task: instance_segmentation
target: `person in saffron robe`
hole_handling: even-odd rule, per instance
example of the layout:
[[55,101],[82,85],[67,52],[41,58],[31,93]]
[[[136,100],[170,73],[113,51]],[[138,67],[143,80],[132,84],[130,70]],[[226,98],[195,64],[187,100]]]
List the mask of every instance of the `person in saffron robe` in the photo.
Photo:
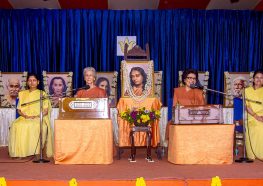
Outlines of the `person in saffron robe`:
[[[253,86],[245,89],[246,105],[246,109],[248,113],[248,120],[246,132],[246,147],[247,157],[251,159],[253,159],[258,158],[262,160],[263,158],[263,70],[259,70],[254,72],[253,79]],[[252,100],[256,101],[261,102],[261,104],[250,101],[248,100]]]
[[197,71],[190,69],[189,70],[185,70],[182,75],[182,81],[184,85],[183,87],[179,87],[174,89],[173,106],[174,107],[178,105],[178,104],[183,106],[200,105],[205,105],[205,99],[204,101],[203,91],[199,89],[189,87],[192,85],[196,85],[196,84],[198,81],[198,75]]
[[[198,73],[196,70],[188,69],[190,70],[185,70],[182,75],[182,82],[184,86],[180,87],[174,89],[173,106],[174,107],[178,106],[176,105],[186,106],[205,105],[205,100],[203,95],[203,91],[199,89],[195,88],[191,88],[191,85],[196,85],[198,81]],[[172,121],[170,121],[166,129],[166,139],[170,138],[169,137],[169,127],[172,123]]]
[[89,88],[90,89],[84,90],[79,90],[75,96],[75,97],[80,98],[107,98],[107,95],[105,90],[100,88],[95,85],[96,77],[96,70],[92,67],[86,67],[83,71],[84,80],[85,80],[87,86],[88,84]]
[[[132,67],[130,72],[129,75],[131,85],[133,93],[136,96],[142,96],[145,89],[145,87],[147,79],[147,75],[143,68],[139,67]],[[127,89],[124,95],[126,96],[129,96],[128,90]]]
[[[17,108],[20,116],[11,124],[9,139],[9,145],[8,145],[10,157],[19,157],[21,158],[37,154],[39,154],[40,150],[39,140],[40,128],[40,101],[32,102],[40,99],[40,91],[42,91],[38,89],[39,80],[36,74],[30,73],[27,78],[27,82],[28,90],[20,91],[18,96],[19,100]],[[46,146],[46,153],[47,157],[51,157],[53,155],[52,144],[52,136],[50,125],[50,113],[51,105],[49,100],[45,99],[43,102],[43,128],[42,132],[43,138],[43,147]],[[47,94],[43,92],[43,98]],[[31,104],[22,105],[26,103],[30,103]]]

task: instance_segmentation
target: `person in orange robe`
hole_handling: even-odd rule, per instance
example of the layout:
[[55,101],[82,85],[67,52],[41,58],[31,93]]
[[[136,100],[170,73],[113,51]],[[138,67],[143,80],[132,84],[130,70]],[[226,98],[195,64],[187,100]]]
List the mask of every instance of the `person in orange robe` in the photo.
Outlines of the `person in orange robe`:
[[[133,93],[136,96],[142,96],[145,89],[146,84],[147,80],[147,75],[144,69],[140,67],[132,67],[130,72],[129,75],[131,85]],[[128,90],[126,90],[124,94],[126,96],[130,96]],[[151,90],[148,90],[150,91],[149,92],[146,92],[150,94]]]
[[107,98],[107,95],[105,90],[100,88],[95,85],[96,75],[96,70],[92,67],[86,67],[83,71],[83,73],[84,79],[86,83],[90,88],[86,90],[79,90],[75,96],[75,97],[80,98]]
[[198,75],[197,71],[193,70],[189,69],[191,70],[185,70],[182,75],[182,81],[184,85],[183,87],[176,88],[174,89],[173,106],[174,107],[178,104],[183,106],[194,105],[205,105],[205,99],[204,101],[203,91],[199,89],[194,89],[189,86],[193,85],[197,85],[196,84],[198,81]]
[[[189,70],[185,70],[182,75],[182,83],[185,85],[182,87],[174,88],[173,107],[175,107],[178,105],[187,106],[202,105],[206,105],[205,100],[203,95],[203,91],[199,89],[193,88],[191,88],[191,85],[196,85],[196,84],[198,81],[198,72],[194,70],[190,69]],[[167,141],[169,137],[169,127],[172,123],[172,121],[169,121],[166,130],[166,137]]]

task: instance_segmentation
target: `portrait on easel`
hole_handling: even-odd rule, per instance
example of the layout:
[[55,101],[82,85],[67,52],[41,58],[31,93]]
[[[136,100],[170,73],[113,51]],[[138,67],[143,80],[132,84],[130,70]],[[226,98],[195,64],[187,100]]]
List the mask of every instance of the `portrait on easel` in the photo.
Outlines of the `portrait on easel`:
[[27,72],[19,72],[15,73],[11,72],[0,72],[0,91],[1,103],[1,107],[8,107],[6,108],[16,107],[16,99],[18,98],[18,94],[20,90],[25,90],[26,88],[26,82]]
[[133,62],[122,61],[121,65],[121,69],[122,77],[121,75],[122,81],[122,97],[154,97],[154,79],[153,62],[151,61],[131,61]]
[[108,98],[109,100],[109,106],[112,107],[116,107],[117,101],[117,80],[118,72],[116,71],[112,72],[97,72],[97,74],[96,83],[95,81],[96,86],[105,90]]
[[72,97],[72,79],[73,73],[71,72],[60,73],[58,72],[49,72],[43,71],[43,77],[44,89],[45,91],[50,97],[51,104],[53,108],[55,108],[59,107],[59,102],[60,98],[65,97]]
[[228,94],[224,97],[224,106],[227,107],[233,107],[233,99],[236,98],[242,98],[242,93],[244,89],[245,88],[252,85],[252,81],[253,73],[247,72],[224,72],[224,92]]
[[162,76],[163,72],[161,71],[155,71],[154,74],[154,91],[155,97],[162,101]]

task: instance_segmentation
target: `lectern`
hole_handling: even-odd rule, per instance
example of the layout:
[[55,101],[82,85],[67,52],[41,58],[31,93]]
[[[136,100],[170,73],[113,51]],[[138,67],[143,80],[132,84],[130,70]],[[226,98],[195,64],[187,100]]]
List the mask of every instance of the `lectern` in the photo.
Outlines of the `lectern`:
[[108,98],[63,98],[60,103],[59,116],[57,120],[55,120],[55,152],[54,156],[55,164],[109,164],[113,162],[113,139],[112,124],[109,118],[109,113]]
[[109,117],[109,113],[108,98],[62,98],[60,102],[59,112],[59,116],[58,119],[108,119]]
[[177,106],[173,111],[173,123],[176,124],[222,124],[223,122],[223,114],[222,105],[214,105],[210,104],[212,105],[194,106]]

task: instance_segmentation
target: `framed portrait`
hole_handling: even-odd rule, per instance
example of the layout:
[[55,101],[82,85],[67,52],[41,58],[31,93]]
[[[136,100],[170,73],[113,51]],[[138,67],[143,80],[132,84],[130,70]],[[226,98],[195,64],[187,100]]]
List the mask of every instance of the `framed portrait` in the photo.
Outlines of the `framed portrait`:
[[[208,88],[209,72],[207,71],[198,71],[198,78],[200,86],[204,87],[203,92],[204,98],[207,99],[206,94],[207,91],[206,90],[207,86]],[[178,81],[179,86],[183,86],[182,77],[183,71],[179,71],[179,83]]]
[[117,82],[118,72],[116,71],[112,71],[114,72],[97,72],[97,76],[95,84],[96,84],[96,86],[105,90],[109,99],[109,103],[110,107],[116,107],[117,101]]
[[224,92],[228,94],[224,97],[224,107],[233,107],[233,99],[236,97],[242,97],[242,90],[247,87],[252,85],[253,81],[253,72],[226,72],[228,71],[224,72]]
[[153,61],[127,61],[123,60],[121,64],[121,75],[122,85],[121,89],[122,97],[130,97],[136,100],[137,101],[145,99],[147,97],[154,97],[154,78]]
[[1,72],[0,70],[0,93],[1,107],[16,107],[16,100],[18,96],[19,91],[21,90],[25,90],[26,88],[26,84],[27,72]]
[[72,80],[73,72],[49,72],[43,71],[43,77],[44,89],[46,93],[50,96],[52,107],[56,108],[59,107],[59,102],[60,98],[65,97],[72,97],[73,94],[72,89]]
[[163,72],[161,71],[155,71],[154,74],[154,93],[155,97],[156,97],[162,101],[161,98],[162,100],[162,76]]

